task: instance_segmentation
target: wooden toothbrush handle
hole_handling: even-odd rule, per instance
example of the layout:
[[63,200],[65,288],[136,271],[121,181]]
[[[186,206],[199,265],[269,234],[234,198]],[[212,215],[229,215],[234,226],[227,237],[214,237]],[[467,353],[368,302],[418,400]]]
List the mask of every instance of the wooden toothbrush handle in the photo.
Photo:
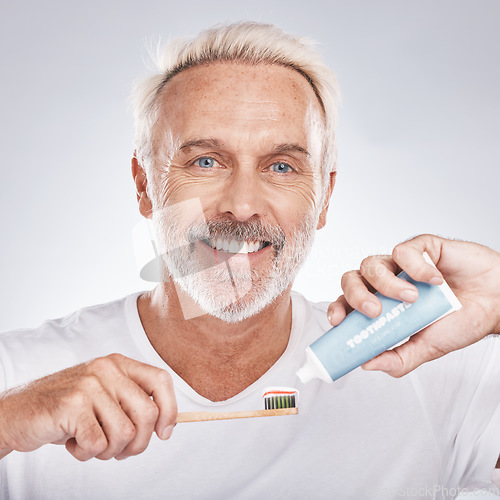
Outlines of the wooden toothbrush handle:
[[241,411],[239,412],[213,412],[209,411],[189,412],[179,412],[177,418],[176,423],[207,421],[231,419],[248,418],[270,416],[278,416],[299,414],[297,406],[292,408],[288,408],[268,410]]

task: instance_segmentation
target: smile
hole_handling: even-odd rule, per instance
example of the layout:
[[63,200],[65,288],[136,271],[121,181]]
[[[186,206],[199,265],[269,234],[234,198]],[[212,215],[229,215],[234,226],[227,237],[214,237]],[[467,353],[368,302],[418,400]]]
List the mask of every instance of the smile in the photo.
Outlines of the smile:
[[262,241],[242,241],[232,239],[230,240],[219,238],[215,239],[207,239],[201,240],[206,244],[212,248],[221,251],[229,253],[234,253],[245,254],[257,252],[261,250],[270,244],[270,242]]

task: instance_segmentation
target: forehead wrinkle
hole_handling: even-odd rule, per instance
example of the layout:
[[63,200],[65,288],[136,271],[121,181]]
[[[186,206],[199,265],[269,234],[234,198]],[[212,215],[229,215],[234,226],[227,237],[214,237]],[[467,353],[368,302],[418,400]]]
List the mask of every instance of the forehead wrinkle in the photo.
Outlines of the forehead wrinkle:
[[[234,98],[223,95],[223,101],[213,102],[211,96],[203,96],[196,102],[191,101],[190,105],[194,110],[198,117],[209,119],[213,116],[226,117],[232,121],[236,120],[242,125],[247,124],[260,123],[264,124],[269,122],[278,123],[282,121],[291,119],[290,112],[287,113],[279,103],[275,101],[246,100],[235,97]],[[194,111],[190,110],[188,115],[185,110],[178,110],[180,116],[188,116]]]
[[[230,96],[226,98],[226,108],[224,111],[228,110],[231,112],[234,108],[234,104],[245,107],[243,116],[239,120],[244,120],[249,122],[266,120],[277,121],[286,118],[283,114],[283,111],[279,104],[274,100],[267,100],[247,99]],[[219,112],[222,110],[216,110]]]

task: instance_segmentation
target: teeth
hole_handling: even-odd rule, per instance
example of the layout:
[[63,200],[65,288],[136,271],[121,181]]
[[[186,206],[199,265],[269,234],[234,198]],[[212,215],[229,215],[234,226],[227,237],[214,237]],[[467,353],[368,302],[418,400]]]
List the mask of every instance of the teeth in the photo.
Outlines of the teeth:
[[240,244],[235,240],[231,240],[229,247],[229,252],[232,253],[238,253],[238,252],[240,248]]
[[265,242],[255,241],[248,241],[228,240],[224,239],[220,238],[209,240],[212,247],[220,251],[231,253],[239,253],[243,254],[252,253],[258,251],[264,247]]

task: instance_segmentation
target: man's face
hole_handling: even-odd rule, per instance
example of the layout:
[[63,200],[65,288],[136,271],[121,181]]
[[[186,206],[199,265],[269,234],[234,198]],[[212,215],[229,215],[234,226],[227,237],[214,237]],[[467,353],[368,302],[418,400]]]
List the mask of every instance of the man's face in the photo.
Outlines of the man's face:
[[321,158],[323,123],[320,105],[309,83],[295,70],[276,65],[251,65],[239,63],[212,63],[182,71],[168,82],[162,92],[160,119],[155,130],[155,163],[148,181],[153,205],[153,220],[159,245],[170,276],[207,312],[228,322],[239,321],[261,310],[290,286],[312,243],[322,208],[319,204],[322,196]]

